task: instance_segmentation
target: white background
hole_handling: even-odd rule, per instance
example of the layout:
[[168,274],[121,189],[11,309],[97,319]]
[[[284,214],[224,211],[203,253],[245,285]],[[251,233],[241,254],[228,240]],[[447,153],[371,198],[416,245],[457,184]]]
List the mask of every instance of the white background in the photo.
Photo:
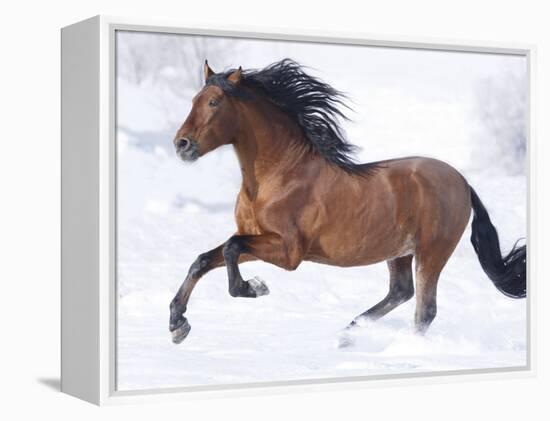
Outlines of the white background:
[[[2,147],[0,157],[2,204],[0,233],[2,240],[1,280],[3,287],[0,304],[2,335],[1,381],[2,393],[0,416],[5,419],[21,419],[33,417],[58,417],[62,419],[109,419],[132,418],[136,420],[166,417],[193,419],[336,419],[383,417],[387,419],[463,419],[467,417],[498,419],[541,419],[549,417],[545,401],[550,387],[548,362],[548,312],[545,302],[549,290],[544,278],[544,240],[549,228],[542,216],[548,213],[548,202],[544,193],[548,171],[548,122],[545,118],[549,110],[550,34],[541,2],[465,1],[450,3],[433,1],[397,2],[331,2],[325,6],[318,2],[279,1],[261,5],[256,1],[171,2],[158,0],[154,2],[122,1],[99,1],[76,4],[72,2],[19,2],[3,9],[0,92],[2,108]],[[535,135],[538,139],[538,188],[537,255],[542,259],[534,262],[537,275],[537,334],[538,375],[534,378],[491,381],[466,380],[445,385],[419,382],[406,387],[387,387],[285,395],[221,399],[213,403],[201,400],[184,403],[98,409],[57,392],[59,366],[59,28],[97,13],[178,19],[191,22],[227,23],[288,28],[326,29],[388,35],[467,40],[534,43],[538,45]]]

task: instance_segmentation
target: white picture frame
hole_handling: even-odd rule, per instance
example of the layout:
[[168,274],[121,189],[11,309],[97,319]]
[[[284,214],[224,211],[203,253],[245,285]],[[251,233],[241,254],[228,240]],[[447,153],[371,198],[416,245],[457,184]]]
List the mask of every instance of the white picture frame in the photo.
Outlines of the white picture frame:
[[[267,393],[292,393],[296,391],[331,390],[335,388],[368,387],[394,383],[405,384],[458,381],[495,377],[504,378],[532,376],[536,373],[534,338],[536,281],[531,270],[538,251],[534,249],[535,198],[533,177],[536,163],[536,143],[533,137],[533,97],[535,47],[531,45],[506,45],[482,42],[465,44],[449,40],[405,39],[342,33],[314,33],[309,31],[248,28],[240,27],[199,25],[160,21],[97,16],[61,29],[62,63],[62,285],[61,391],[98,405],[116,403],[233,395]],[[528,342],[526,366],[501,369],[478,369],[443,372],[356,377],[317,381],[310,380],[266,383],[232,386],[207,386],[125,392],[116,390],[116,325],[115,236],[116,232],[115,135],[115,57],[114,42],[116,30],[127,30],[301,41],[422,49],[523,55],[527,58],[529,73],[527,149],[528,171],[528,301]]]

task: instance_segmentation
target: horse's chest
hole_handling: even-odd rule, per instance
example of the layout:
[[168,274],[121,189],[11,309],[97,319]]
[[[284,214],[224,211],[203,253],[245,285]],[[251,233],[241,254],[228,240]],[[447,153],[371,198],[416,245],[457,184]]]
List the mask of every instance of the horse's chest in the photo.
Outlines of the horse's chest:
[[242,198],[240,195],[237,203],[235,215],[236,219],[237,226],[239,234],[258,235],[262,233],[262,231],[257,219],[256,215],[256,211],[253,205],[247,198]]

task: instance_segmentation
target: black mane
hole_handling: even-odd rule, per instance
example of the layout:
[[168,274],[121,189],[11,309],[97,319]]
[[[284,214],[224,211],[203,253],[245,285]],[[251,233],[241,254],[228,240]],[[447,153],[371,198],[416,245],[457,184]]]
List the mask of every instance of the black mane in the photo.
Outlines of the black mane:
[[226,78],[236,70],[234,69],[213,75],[208,78],[205,85],[215,85],[221,88],[226,94],[240,98],[247,99],[251,97],[250,90],[258,92],[292,118],[300,127],[311,145],[324,159],[349,173],[358,174],[367,174],[377,166],[373,164],[357,164],[353,157],[356,147],[347,141],[339,120],[349,120],[340,109],[341,106],[349,108],[344,102],[346,98],[344,94],[318,79],[305,73],[302,66],[289,58],[272,64],[261,70],[243,70],[239,86],[232,83]]

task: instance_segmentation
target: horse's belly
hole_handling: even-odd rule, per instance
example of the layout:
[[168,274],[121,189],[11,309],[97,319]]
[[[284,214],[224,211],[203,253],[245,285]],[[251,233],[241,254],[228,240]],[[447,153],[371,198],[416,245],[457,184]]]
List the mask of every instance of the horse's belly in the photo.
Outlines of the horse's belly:
[[349,230],[344,228],[337,233],[326,234],[321,236],[310,249],[306,260],[337,266],[359,266],[368,265],[414,253],[414,242],[413,235],[396,227],[387,226],[385,232],[380,232],[380,228],[369,230],[361,229]]

